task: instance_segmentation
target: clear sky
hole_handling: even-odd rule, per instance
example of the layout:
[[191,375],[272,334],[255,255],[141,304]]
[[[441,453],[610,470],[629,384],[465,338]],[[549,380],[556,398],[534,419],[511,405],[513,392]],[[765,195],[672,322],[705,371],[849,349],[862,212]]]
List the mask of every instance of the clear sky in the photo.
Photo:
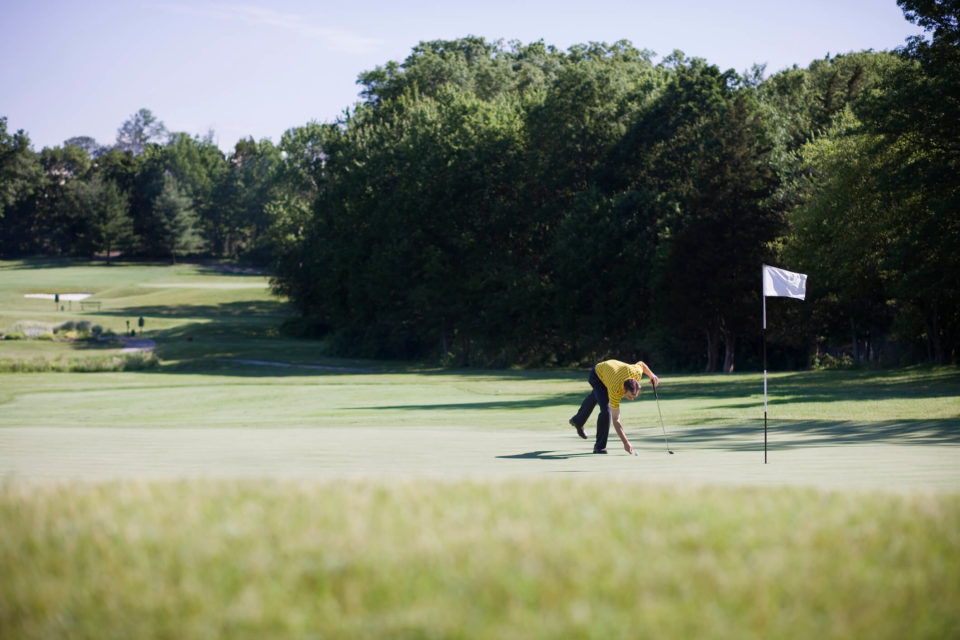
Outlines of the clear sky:
[[148,108],[171,130],[202,136],[212,130],[217,144],[228,152],[240,137],[269,138],[276,143],[286,129],[313,121],[330,122],[358,100],[357,75],[392,60],[403,62],[417,42],[473,35],[526,43],[541,40],[564,51],[575,43],[628,41],[664,56],[677,49],[723,68],[744,71],[756,63],[767,63],[767,75],[795,65],[803,67],[828,54],[894,49],[922,30],[906,21],[895,0],[495,0],[460,2],[456,0],[364,0],[336,2],[297,0],[2,0],[0,50],[0,116],[8,117],[8,130],[26,130],[36,150],[85,134],[104,144],[113,144],[119,126],[140,108]]

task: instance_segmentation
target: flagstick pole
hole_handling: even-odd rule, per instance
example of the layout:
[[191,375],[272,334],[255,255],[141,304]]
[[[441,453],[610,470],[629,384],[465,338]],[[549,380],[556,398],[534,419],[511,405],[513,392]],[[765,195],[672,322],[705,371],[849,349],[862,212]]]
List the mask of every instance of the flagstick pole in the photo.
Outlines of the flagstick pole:
[[763,302],[762,304],[763,310],[762,319],[763,354],[764,388],[764,464],[767,464],[767,355],[766,332],[766,307],[765,305],[766,297],[765,293],[762,297]]
[[764,327],[763,334],[763,342],[764,392],[764,464],[767,464],[767,356],[766,334],[766,330]]

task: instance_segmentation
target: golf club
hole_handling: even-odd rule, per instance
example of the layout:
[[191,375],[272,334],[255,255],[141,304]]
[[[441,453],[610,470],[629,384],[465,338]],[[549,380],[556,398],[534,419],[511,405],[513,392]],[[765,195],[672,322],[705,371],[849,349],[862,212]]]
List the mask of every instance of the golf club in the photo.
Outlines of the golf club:
[[665,429],[662,418],[662,414],[660,410],[659,399],[658,395],[657,386],[653,386],[658,410],[658,414],[660,418],[660,422],[663,433],[664,440],[666,445],[668,454],[673,455],[674,453],[669,447],[666,435]]

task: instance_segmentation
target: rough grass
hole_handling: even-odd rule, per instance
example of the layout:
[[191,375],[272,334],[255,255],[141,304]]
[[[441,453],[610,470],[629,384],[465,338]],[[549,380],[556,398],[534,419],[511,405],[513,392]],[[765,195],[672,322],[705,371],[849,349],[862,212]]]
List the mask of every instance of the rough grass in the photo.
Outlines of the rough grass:
[[126,354],[115,354],[95,356],[69,357],[59,354],[54,358],[37,356],[26,358],[0,358],[0,373],[41,373],[64,372],[79,373],[104,372],[143,371],[156,368],[159,364],[157,357],[152,353],[146,352],[137,352]]
[[953,495],[898,495],[750,489],[685,489],[588,481],[433,482],[420,481],[322,483],[236,482],[113,483],[87,486],[0,487],[0,569],[0,637],[11,639],[63,637],[237,638],[380,637],[415,638],[954,638],[960,625],[960,497]]

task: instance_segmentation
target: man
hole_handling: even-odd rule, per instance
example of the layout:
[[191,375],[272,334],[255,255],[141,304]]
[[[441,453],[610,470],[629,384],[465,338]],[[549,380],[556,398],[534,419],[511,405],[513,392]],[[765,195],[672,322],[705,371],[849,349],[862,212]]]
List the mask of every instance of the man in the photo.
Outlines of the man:
[[625,397],[632,401],[639,395],[641,377],[646,374],[655,388],[660,380],[642,360],[633,365],[616,360],[607,360],[597,364],[590,373],[588,380],[593,389],[584,399],[577,414],[568,421],[574,427],[581,438],[588,438],[583,429],[595,406],[600,405],[600,413],[597,420],[596,439],[593,454],[607,454],[606,448],[611,418],[627,454],[633,454],[633,448],[624,433],[620,418],[620,400]]

